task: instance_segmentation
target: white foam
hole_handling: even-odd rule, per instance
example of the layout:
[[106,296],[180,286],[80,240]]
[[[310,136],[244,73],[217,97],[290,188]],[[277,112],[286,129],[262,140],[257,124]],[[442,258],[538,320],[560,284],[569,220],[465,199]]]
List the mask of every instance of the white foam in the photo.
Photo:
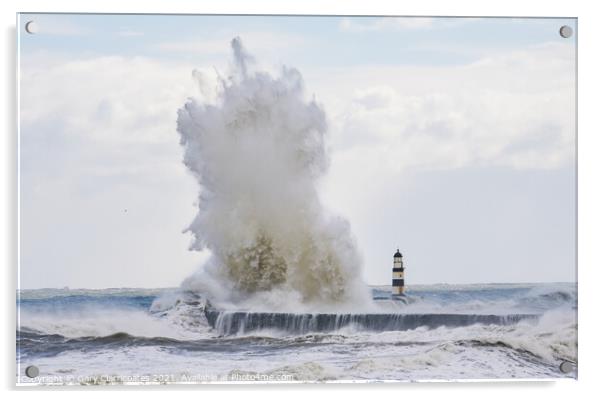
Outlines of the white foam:
[[173,317],[165,318],[154,316],[143,310],[111,308],[103,308],[99,306],[86,306],[73,310],[62,310],[58,312],[46,311],[42,312],[23,309],[21,311],[20,328],[29,329],[46,334],[58,334],[68,338],[89,337],[100,337],[120,333],[126,333],[133,336],[150,337],[164,337],[178,339],[199,339],[199,333],[188,328],[181,328],[183,320],[181,315],[174,313]]
[[[183,283],[184,288],[201,292],[225,306],[232,304],[247,308],[269,307],[280,310],[299,311],[299,307],[362,306],[370,302],[368,288],[360,281],[361,261],[347,222],[323,209],[316,187],[319,178],[326,173],[329,161],[324,142],[327,128],[325,112],[315,99],[306,99],[302,75],[294,68],[282,67],[276,77],[257,69],[237,37],[232,42],[233,68],[227,79],[220,78],[216,99],[202,94],[190,100],[178,111],[178,130],[184,150],[184,161],[201,187],[198,203],[198,214],[188,229],[194,236],[191,248],[197,250],[210,250],[212,256],[197,273]],[[195,78],[207,82],[212,81],[196,73]]]

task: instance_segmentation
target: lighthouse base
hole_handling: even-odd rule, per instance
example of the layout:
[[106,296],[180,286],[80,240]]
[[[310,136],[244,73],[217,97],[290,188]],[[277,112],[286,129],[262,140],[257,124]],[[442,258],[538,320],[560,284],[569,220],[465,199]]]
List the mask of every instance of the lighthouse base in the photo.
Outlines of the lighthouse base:
[[396,301],[400,301],[406,304],[409,302],[409,298],[403,293],[399,294],[392,294],[391,296],[391,300]]

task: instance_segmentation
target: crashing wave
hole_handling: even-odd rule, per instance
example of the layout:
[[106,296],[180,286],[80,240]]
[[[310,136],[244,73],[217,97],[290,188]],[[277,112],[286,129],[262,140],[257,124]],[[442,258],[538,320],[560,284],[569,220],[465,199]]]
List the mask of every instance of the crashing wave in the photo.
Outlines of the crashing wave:
[[[328,168],[329,160],[325,144],[327,129],[325,112],[316,100],[306,98],[302,75],[294,68],[282,67],[277,76],[257,69],[239,39],[232,40],[233,68],[228,78],[218,78],[217,96],[201,92],[200,98],[190,99],[178,113],[177,127],[184,150],[184,163],[192,173],[201,188],[198,203],[198,213],[188,229],[194,237],[191,250],[210,250],[211,257],[200,271],[183,282],[183,288],[234,303],[277,291],[280,307],[287,305],[292,309],[297,304],[353,304],[357,306],[369,302],[369,291],[361,280],[361,260],[347,221],[329,214],[323,207],[318,194],[317,184]],[[206,82],[210,79],[195,72],[196,79]]]

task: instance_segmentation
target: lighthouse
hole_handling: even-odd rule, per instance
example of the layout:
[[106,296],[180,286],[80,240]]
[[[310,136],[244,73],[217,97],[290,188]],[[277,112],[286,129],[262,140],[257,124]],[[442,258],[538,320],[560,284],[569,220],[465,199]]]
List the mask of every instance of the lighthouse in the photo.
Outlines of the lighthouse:
[[402,258],[402,254],[400,252],[398,248],[393,257],[392,282],[392,296],[395,297],[404,296],[404,270]]

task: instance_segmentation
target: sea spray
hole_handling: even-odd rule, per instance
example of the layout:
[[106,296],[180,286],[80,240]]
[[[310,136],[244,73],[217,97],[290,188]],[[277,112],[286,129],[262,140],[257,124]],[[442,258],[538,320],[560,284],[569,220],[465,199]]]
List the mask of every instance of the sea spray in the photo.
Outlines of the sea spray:
[[[177,127],[184,150],[184,162],[200,185],[197,214],[187,230],[193,235],[191,250],[210,250],[211,257],[198,272],[183,283],[185,289],[202,291],[215,300],[250,303],[254,301],[277,308],[296,304],[345,306],[370,302],[367,289],[360,279],[361,260],[346,220],[327,213],[321,204],[316,183],[327,172],[329,160],[325,145],[327,126],[325,112],[315,99],[306,99],[302,75],[296,69],[283,66],[277,76],[258,69],[238,38],[231,41],[233,53],[232,72],[227,78],[218,77],[217,97],[210,101],[207,96],[189,100],[178,112]],[[200,73],[194,72],[201,87],[207,87],[207,79]]]

